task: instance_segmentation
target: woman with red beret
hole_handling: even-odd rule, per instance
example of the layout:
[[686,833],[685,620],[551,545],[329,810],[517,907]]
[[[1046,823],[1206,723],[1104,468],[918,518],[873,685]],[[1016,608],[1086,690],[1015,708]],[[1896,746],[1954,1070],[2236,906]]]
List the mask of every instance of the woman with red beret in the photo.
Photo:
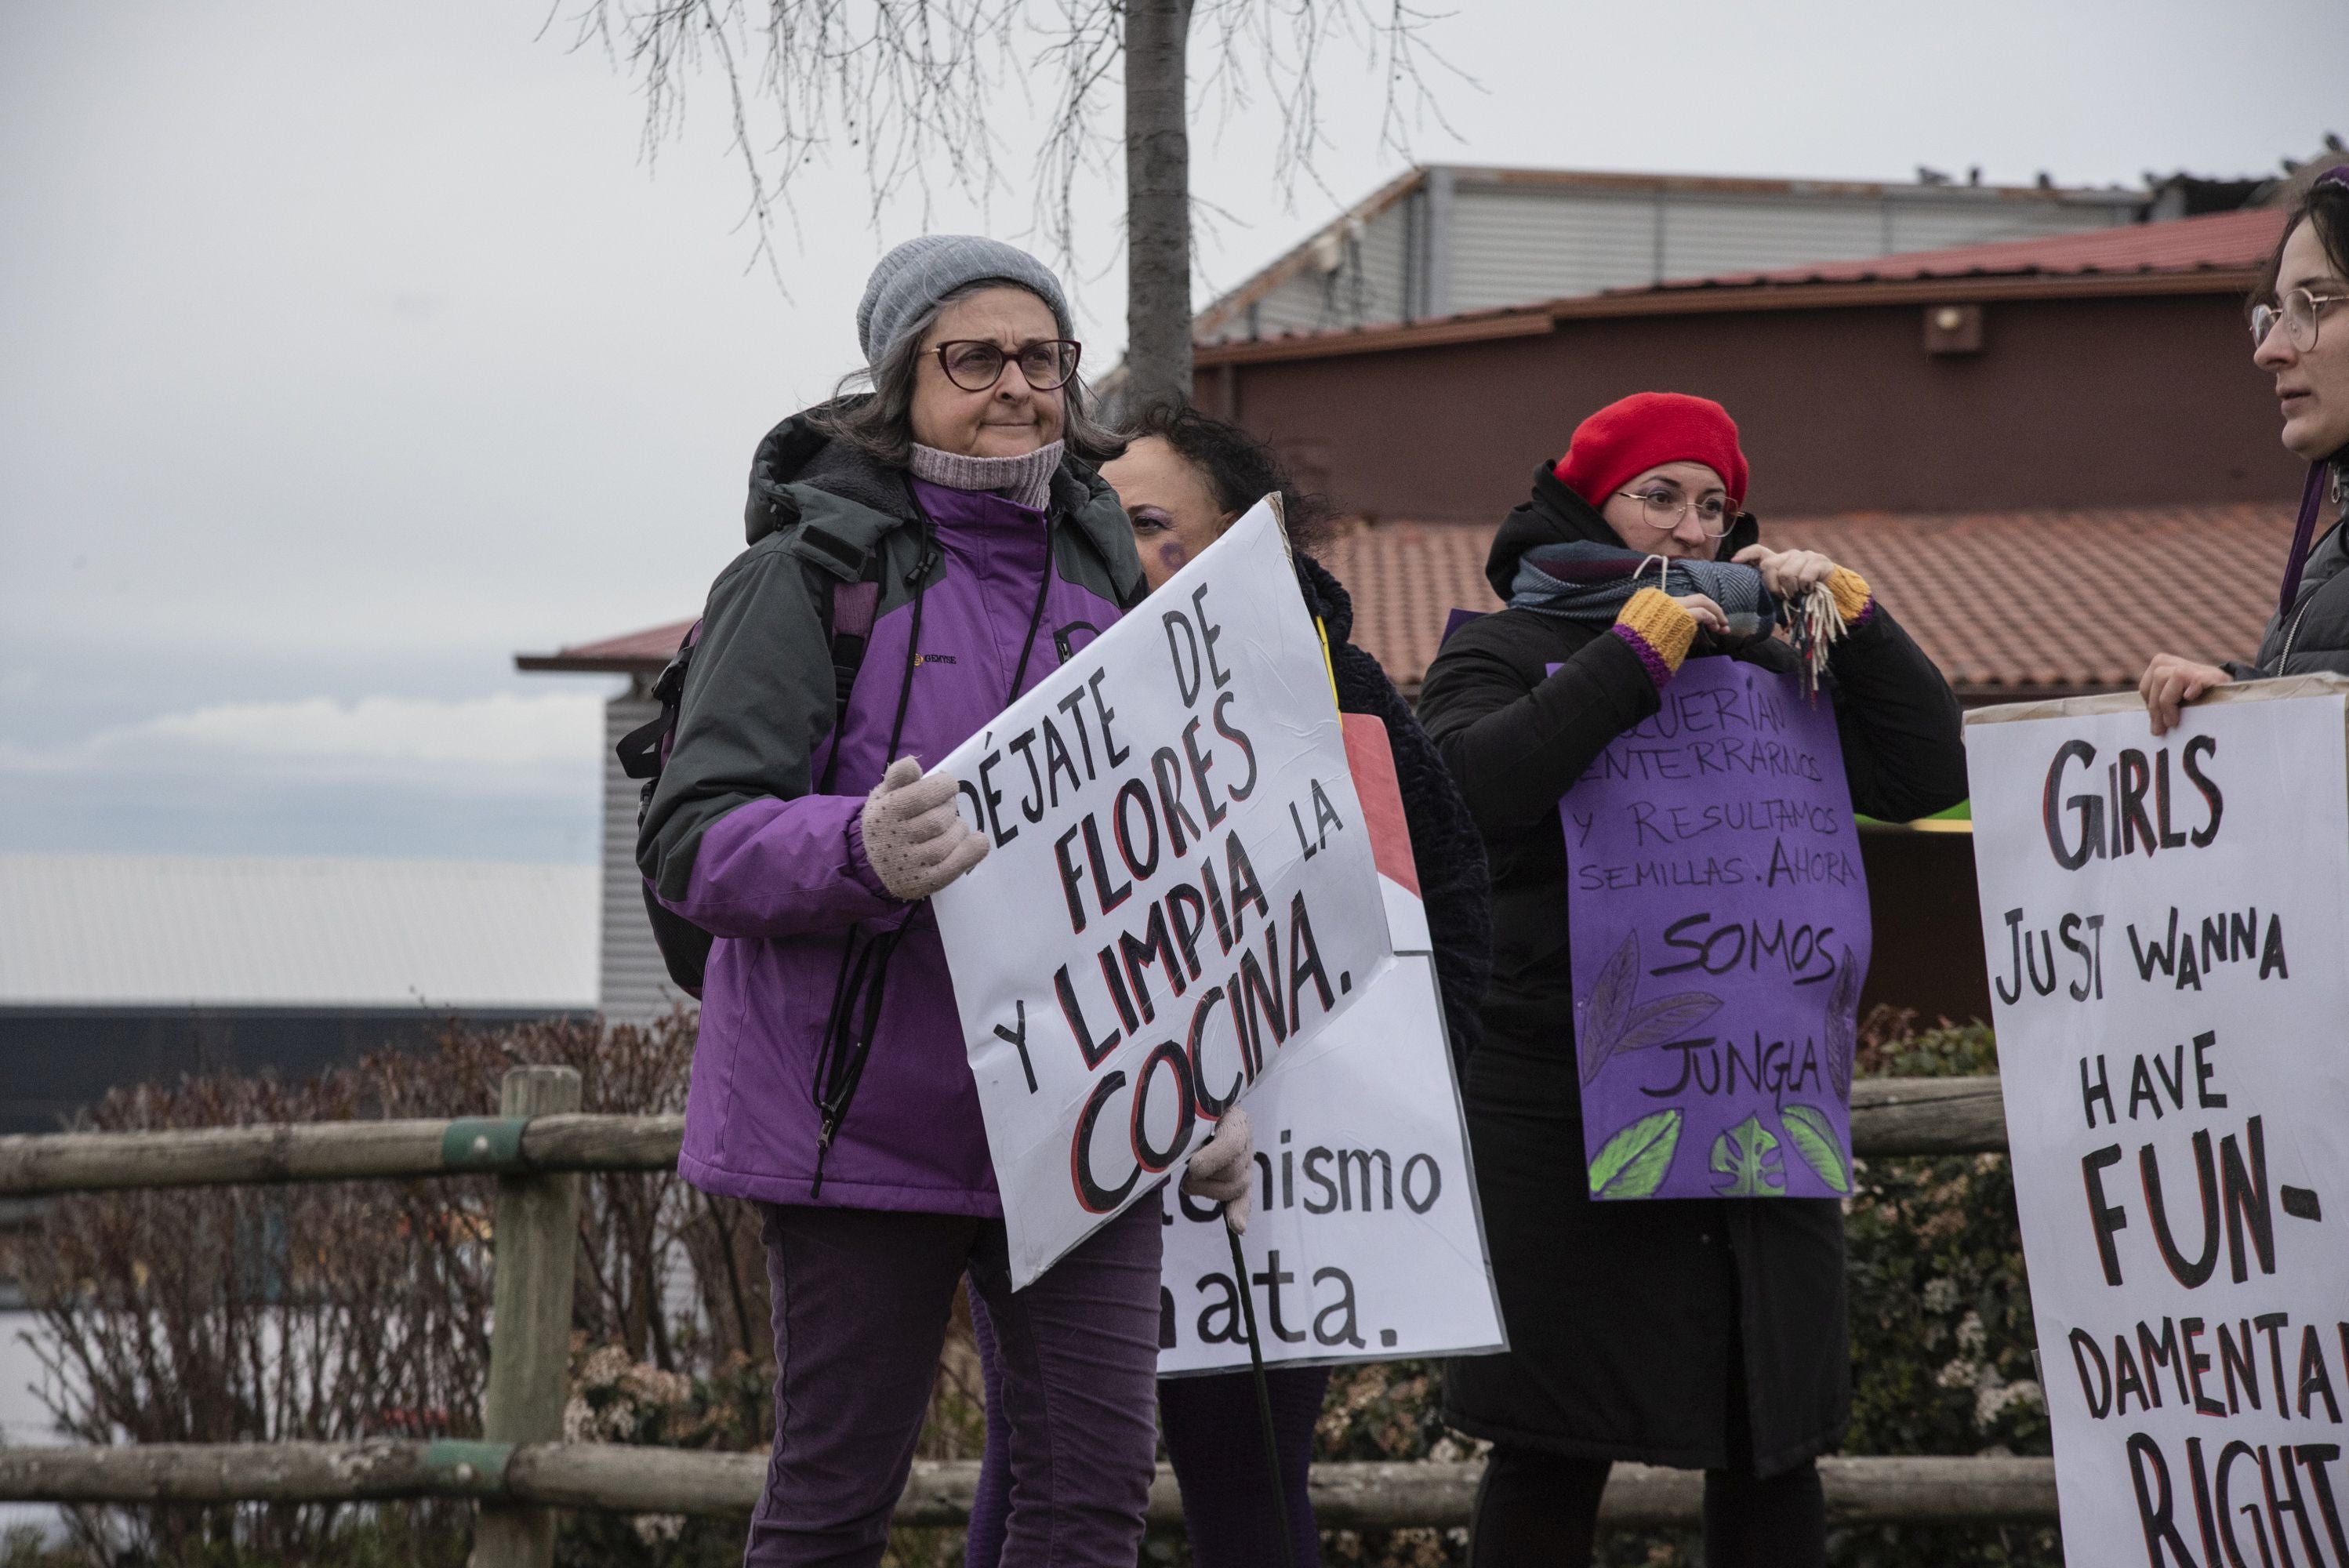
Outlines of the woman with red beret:
[[1660,711],[1660,695],[1688,658],[1720,654],[1791,674],[1799,655],[1771,631],[1823,588],[1845,628],[1817,671],[1819,700],[1832,702],[1855,810],[1907,821],[1951,806],[1967,795],[1960,710],[1943,678],[1856,573],[1813,552],[1771,550],[1744,506],[1749,475],[1733,421],[1716,402],[1648,392],[1592,414],[1496,533],[1486,575],[1508,608],[1469,623],[1450,637],[1427,675],[1419,716],[1461,787],[1488,847],[1494,891],[1495,966],[1464,1089],[1487,1237],[1511,1348],[1453,1363],[1446,1376],[1446,1418],[1459,1429],[1494,1443],[1472,1531],[1472,1564],[1588,1563],[1609,1464],[1618,1460],[1705,1470],[1706,1561],[1714,1568],[1825,1563],[1825,1509],[1814,1457],[1839,1444],[1850,1402],[1842,1209],[1833,1199],[1591,1201],[1584,1157],[1560,799],[1619,735]]

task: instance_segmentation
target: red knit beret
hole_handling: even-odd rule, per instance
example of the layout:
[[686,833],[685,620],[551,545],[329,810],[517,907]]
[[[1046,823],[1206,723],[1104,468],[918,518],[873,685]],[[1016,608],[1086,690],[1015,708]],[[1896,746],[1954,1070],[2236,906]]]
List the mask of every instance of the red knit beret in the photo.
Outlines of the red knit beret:
[[1555,476],[1596,508],[1603,509],[1609,497],[1643,471],[1668,462],[1691,461],[1705,464],[1720,475],[1733,504],[1742,505],[1746,496],[1749,468],[1739,446],[1737,427],[1723,406],[1709,399],[1682,394],[1649,392],[1627,397],[1590,415],[1574,430],[1568,449],[1554,468]]

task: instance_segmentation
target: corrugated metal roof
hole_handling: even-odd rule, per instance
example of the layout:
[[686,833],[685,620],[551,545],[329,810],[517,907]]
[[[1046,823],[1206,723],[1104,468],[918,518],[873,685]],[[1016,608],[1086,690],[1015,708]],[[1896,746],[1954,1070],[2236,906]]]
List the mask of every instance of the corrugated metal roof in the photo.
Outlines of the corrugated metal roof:
[[587,866],[286,858],[220,858],[0,853],[0,1006],[413,1006],[566,1011],[593,1009],[597,1000],[598,868]]
[[2265,208],[2162,222],[1839,262],[1816,262],[1773,271],[1729,273],[1669,281],[1655,286],[1667,290],[1697,287],[1902,281],[2016,274],[2063,276],[2095,273],[2158,273],[2205,271],[2238,271],[2260,265],[2274,246],[2286,213]]

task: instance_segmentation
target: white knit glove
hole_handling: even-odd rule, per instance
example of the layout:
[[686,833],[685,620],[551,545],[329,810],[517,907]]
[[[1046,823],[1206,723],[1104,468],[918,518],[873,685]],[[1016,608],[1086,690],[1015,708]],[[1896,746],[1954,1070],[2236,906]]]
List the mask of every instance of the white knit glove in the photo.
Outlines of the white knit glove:
[[1224,1115],[1214,1136],[1190,1161],[1181,1185],[1186,1194],[1223,1202],[1226,1223],[1234,1233],[1244,1233],[1252,1210],[1252,1179],[1255,1173],[1252,1130],[1245,1109],[1235,1107]]
[[890,895],[906,902],[926,899],[976,866],[988,853],[990,840],[964,822],[956,810],[957,780],[943,772],[925,778],[919,764],[909,756],[894,761],[868,797],[861,814],[863,843],[868,861]]

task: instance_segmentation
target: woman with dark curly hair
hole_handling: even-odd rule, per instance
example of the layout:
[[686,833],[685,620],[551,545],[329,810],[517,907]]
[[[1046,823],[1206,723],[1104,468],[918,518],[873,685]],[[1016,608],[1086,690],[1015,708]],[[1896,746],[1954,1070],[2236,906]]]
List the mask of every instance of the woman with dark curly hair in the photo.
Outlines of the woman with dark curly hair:
[[[1125,511],[1148,585],[1154,592],[1265,495],[1279,495],[1300,590],[1327,635],[1340,708],[1379,717],[1387,729],[1423,897],[1455,1065],[1464,1066],[1475,1043],[1490,957],[1489,892],[1482,841],[1459,792],[1407,705],[1372,655],[1350,642],[1353,605],[1344,588],[1308,551],[1326,536],[1330,511],[1320,498],[1299,493],[1267,445],[1236,426],[1184,408],[1153,410],[1140,419],[1125,452],[1101,469]],[[1162,1380],[1158,1399],[1166,1449],[1182,1487],[1192,1561],[1199,1568],[1259,1568],[1280,1561],[1278,1521],[1285,1506],[1298,1564],[1319,1562],[1319,1534],[1306,1487],[1313,1437],[1329,1378],[1327,1367],[1288,1367],[1267,1371],[1284,1495],[1276,1499],[1263,1455],[1252,1375],[1243,1370]],[[995,1416],[999,1362],[986,1307],[973,1298],[988,1395],[988,1441],[967,1549],[969,1568],[1016,1561],[1003,1551],[1006,1425]]]

